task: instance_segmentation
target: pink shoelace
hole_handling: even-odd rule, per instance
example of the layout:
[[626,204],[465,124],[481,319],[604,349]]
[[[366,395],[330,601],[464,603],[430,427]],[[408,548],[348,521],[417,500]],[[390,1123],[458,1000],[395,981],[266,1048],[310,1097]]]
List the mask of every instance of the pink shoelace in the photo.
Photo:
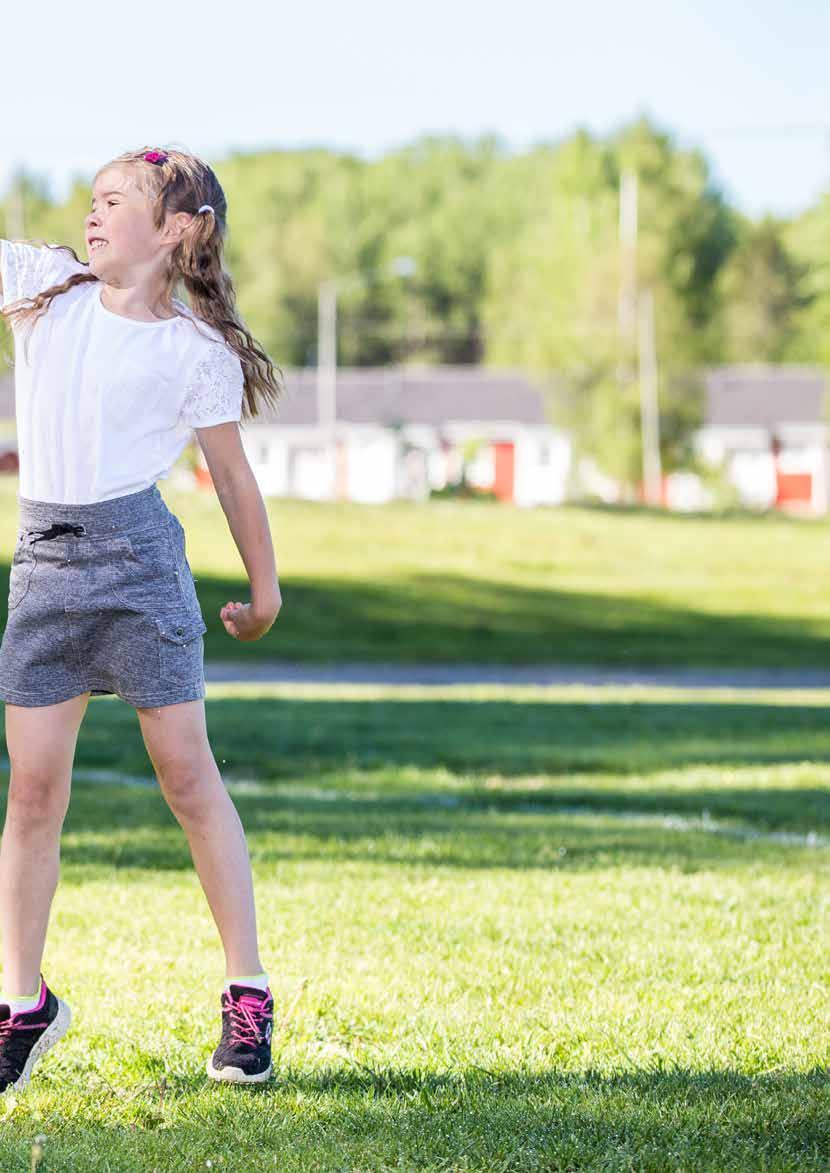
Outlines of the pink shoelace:
[[37,1023],[29,1023],[15,1020],[20,1019],[20,1015],[15,1015],[0,1022],[0,1041],[11,1034],[13,1030],[30,1030],[48,1026],[47,1022]]
[[261,999],[248,995],[242,995],[235,1003],[227,991],[224,996],[226,1008],[230,1011],[232,1026],[229,1042],[247,1044],[255,1046],[259,1045],[262,1036],[266,1033],[264,1029],[269,1020],[269,1014],[265,1008],[270,999],[270,994]]

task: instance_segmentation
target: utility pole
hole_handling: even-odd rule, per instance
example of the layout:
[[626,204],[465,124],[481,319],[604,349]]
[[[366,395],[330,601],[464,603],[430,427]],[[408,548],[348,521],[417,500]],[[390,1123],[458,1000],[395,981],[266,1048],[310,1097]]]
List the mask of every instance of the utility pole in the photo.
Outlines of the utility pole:
[[[403,356],[398,365],[401,369],[409,355],[411,340],[411,318],[410,305],[411,299],[409,291],[405,284],[404,291],[405,301],[404,306],[404,339]],[[412,277],[417,270],[417,263],[411,256],[404,255],[393,258],[390,268],[394,274],[404,279]]]
[[618,312],[620,334],[625,341],[633,341],[636,326],[637,300],[638,194],[638,182],[636,173],[627,168],[620,176],[619,213],[620,274]]
[[325,449],[329,456],[332,464],[331,497],[336,496],[336,389],[337,367],[337,284],[333,279],[320,282],[318,293],[318,344],[317,367],[317,406],[318,424],[322,431]]
[[649,287],[640,292],[638,300],[638,358],[640,401],[642,457],[644,493],[646,504],[662,505],[662,473],[660,451],[660,438],[658,392],[658,371],[656,349],[653,293]]
[[621,173],[619,211],[620,276],[618,311],[621,346],[620,381],[623,387],[631,378],[630,357],[636,340],[636,350],[639,385],[643,491],[646,503],[654,505],[662,505],[662,478],[658,392],[658,373],[653,292],[651,288],[639,289],[638,259],[638,178],[634,171],[627,169]]
[[620,174],[619,189],[619,219],[618,234],[619,256],[618,319],[618,339],[617,382],[621,413],[626,411],[626,405],[632,394],[636,373],[635,369],[637,345],[637,292],[638,270],[637,255],[638,233],[638,184],[636,172],[625,168]]
[[[321,281],[318,286],[317,377],[316,381],[318,425],[322,433],[326,451],[330,454],[332,464],[331,497],[336,499],[339,493],[338,482],[339,477],[337,443],[337,298],[340,287],[365,278],[369,273],[357,270],[339,277]],[[401,277],[411,277],[416,271],[416,261],[408,256],[397,256],[391,262],[392,273]]]

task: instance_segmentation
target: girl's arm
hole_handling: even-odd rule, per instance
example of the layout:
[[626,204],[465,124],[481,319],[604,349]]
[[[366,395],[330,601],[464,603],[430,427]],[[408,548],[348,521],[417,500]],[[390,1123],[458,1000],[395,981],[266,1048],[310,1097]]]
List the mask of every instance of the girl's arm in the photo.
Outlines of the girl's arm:
[[0,237],[0,306],[35,297],[39,293],[64,282],[73,275],[88,272],[88,266],[76,259],[71,249],[66,246],[52,246],[24,241],[12,241]]
[[251,602],[240,607],[228,602],[219,612],[228,633],[244,640],[259,638],[269,630],[278,615],[282,602],[269,523],[263,498],[244,451],[237,422],[226,422],[195,430],[219,499],[248,574],[251,592]]

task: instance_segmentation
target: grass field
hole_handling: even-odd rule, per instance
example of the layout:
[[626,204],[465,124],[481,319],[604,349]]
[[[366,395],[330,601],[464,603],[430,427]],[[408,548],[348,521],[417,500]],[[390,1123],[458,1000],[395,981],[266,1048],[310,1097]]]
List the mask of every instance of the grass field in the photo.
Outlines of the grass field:
[[44,973],[74,1009],[74,1028],[42,1063],[28,1092],[0,1102],[0,1170],[28,1170],[33,1139],[44,1136],[41,1171],[335,1170],[824,1170],[830,1160],[830,1110],[827,947],[830,903],[830,693],[687,693],[665,690],[317,687],[211,686],[207,713],[213,748],[249,832],[264,950],[277,1002],[275,1082],[259,1090],[209,1085],[202,1067],[216,1041],[222,966],[218,942],[181,833],[152,783],[133,711],[115,699],[94,699],[82,728]]
[[[827,667],[830,663],[830,528],[826,522],[779,518],[696,518],[573,508],[526,510],[471,502],[398,503],[381,507],[282,500],[268,501],[284,601],[282,612],[267,638],[242,647],[226,634],[217,613],[227,599],[248,598],[245,570],[215,495],[173,492],[162,482],[164,496],[186,526],[188,554],[208,627],[204,645],[207,658],[271,658],[322,662],[336,660],[521,663],[554,661],[573,664]],[[16,526],[16,479],[0,478],[0,560],[7,575]]]

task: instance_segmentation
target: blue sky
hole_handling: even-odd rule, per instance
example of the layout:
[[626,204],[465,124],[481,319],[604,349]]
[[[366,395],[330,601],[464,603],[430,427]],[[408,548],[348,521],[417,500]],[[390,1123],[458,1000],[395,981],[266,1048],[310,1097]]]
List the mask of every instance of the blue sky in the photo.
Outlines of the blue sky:
[[799,212],[830,186],[830,4],[816,0],[695,0],[629,0],[628,4],[422,0],[417,6],[367,0],[294,3],[204,3],[69,4],[40,0],[5,13],[2,22],[2,131],[0,135],[0,188],[4,190],[12,167],[23,163],[49,176],[59,197],[73,174],[91,175],[97,165],[122,150],[148,142],[181,144],[214,160],[233,149],[315,146],[349,149],[369,158],[424,133],[499,134],[514,150],[557,139],[581,125],[601,134],[644,112],[675,134],[681,144],[703,147],[726,194],[749,214]]

